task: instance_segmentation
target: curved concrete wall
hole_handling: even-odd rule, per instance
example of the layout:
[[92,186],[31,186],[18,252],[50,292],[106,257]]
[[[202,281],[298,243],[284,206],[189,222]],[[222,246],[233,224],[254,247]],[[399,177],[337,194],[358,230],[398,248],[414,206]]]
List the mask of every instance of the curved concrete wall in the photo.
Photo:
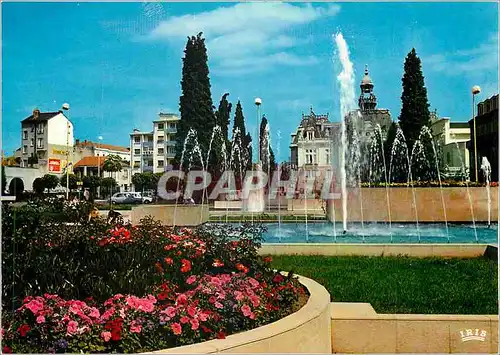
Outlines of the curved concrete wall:
[[300,282],[308,289],[310,296],[307,303],[298,311],[278,321],[252,330],[229,336],[223,340],[216,339],[197,344],[156,351],[153,353],[164,354],[175,354],[184,353],[197,354],[220,353],[332,353],[331,335],[331,309],[330,296],[325,288],[313,280],[299,276]]
[[[416,205],[416,210],[412,188],[401,187],[399,188],[389,188],[389,198],[390,210],[387,206],[387,192],[385,188],[362,188],[360,194],[358,189],[348,192],[348,221],[355,222],[363,220],[368,221],[389,221],[389,214],[393,222],[415,222],[417,217],[420,222],[445,222],[445,216],[443,208],[443,200],[446,207],[446,219],[450,222],[472,222],[472,211],[475,221],[484,222],[488,220],[488,201],[486,187],[469,187],[470,197],[470,202],[466,187],[444,187],[442,191],[438,188],[428,188],[420,187],[414,189]],[[328,204],[328,220],[333,221],[333,205],[335,209],[335,221],[342,221],[342,200],[330,200]],[[491,222],[498,222],[498,187],[491,187]]]

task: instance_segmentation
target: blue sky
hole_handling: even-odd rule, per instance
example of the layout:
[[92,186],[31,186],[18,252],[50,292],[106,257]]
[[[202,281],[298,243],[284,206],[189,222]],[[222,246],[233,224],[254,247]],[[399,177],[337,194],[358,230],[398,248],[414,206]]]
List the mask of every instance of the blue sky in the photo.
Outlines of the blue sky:
[[467,121],[471,115],[470,87],[476,84],[483,88],[479,100],[498,93],[498,4],[492,3],[238,3],[2,3],[2,148],[8,155],[20,145],[20,121],[31,114],[34,106],[46,111],[57,110],[65,101],[70,103],[76,138],[95,140],[101,134],[105,143],[129,146],[129,133],[135,128],[149,131],[158,111],[178,112],[182,58],[186,37],[202,31],[206,33],[213,101],[217,106],[222,94],[229,91],[232,104],[241,99],[248,129],[255,130],[256,113],[253,101],[257,96],[263,99],[262,111],[270,121],[274,151],[283,160],[289,157],[289,137],[299,123],[302,115],[312,106],[316,113],[329,113],[333,121],[340,121],[339,92],[336,77],[341,71],[331,34],[341,30],[349,46],[358,84],[363,74],[364,66],[368,63],[380,108],[389,108],[395,120],[400,112],[401,80],[405,55],[414,47],[421,58],[431,108],[456,121]]

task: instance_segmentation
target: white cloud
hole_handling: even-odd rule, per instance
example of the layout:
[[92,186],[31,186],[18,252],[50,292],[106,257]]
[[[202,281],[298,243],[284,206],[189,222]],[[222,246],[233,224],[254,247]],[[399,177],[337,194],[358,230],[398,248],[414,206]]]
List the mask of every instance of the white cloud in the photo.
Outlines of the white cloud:
[[480,44],[476,47],[457,51],[453,53],[436,54],[421,58],[423,65],[435,71],[439,71],[449,75],[453,75],[497,69],[498,65],[498,36],[496,32],[490,36],[487,41]]
[[203,32],[206,39],[209,58],[214,60],[216,70],[225,70],[226,74],[232,71],[245,72],[262,71],[264,67],[269,68],[275,65],[288,65],[292,66],[311,65],[317,63],[317,59],[312,56],[299,57],[285,51],[308,42],[311,38],[298,38],[290,36],[287,31],[296,26],[304,25],[326,16],[335,16],[341,8],[335,4],[331,4],[326,7],[314,7],[310,4],[304,5],[297,5],[279,2],[251,2],[221,7],[209,12],[172,17],[162,22],[147,35],[145,39],[156,40],[184,40],[188,36]]

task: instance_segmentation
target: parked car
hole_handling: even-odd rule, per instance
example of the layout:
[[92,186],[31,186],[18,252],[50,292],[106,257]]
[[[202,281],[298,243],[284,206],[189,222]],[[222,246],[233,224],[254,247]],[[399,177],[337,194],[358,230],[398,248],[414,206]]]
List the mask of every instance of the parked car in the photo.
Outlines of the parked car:
[[131,193],[125,192],[118,192],[120,193],[115,193],[111,198],[112,203],[121,204],[131,203],[135,203],[135,201],[134,197],[129,194]]
[[144,195],[143,196],[141,192],[130,192],[131,195],[136,202],[137,203],[142,203],[147,204],[152,203],[153,200],[151,196]]

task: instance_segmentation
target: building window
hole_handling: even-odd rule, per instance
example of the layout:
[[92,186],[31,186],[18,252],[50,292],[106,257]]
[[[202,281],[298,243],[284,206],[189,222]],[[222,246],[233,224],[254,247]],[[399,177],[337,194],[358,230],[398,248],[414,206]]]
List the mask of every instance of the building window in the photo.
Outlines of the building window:
[[39,124],[37,128],[37,133],[42,134],[44,133],[44,129],[43,124]]
[[447,163],[448,165],[451,164],[451,157],[450,152],[447,152]]
[[23,147],[23,154],[26,154],[28,149],[28,147],[29,146],[25,145]]
[[141,137],[138,136],[134,137],[134,143],[140,143],[140,138]]
[[134,154],[136,155],[140,155],[140,149],[134,149]]
[[37,148],[43,148],[43,138],[38,138],[37,141]]
[[30,142],[30,146],[32,146],[33,148],[34,144],[34,138],[31,138]]
[[312,131],[308,131],[307,134],[307,139],[309,140],[313,140],[313,133]]
[[163,123],[159,123],[158,126],[158,128],[159,130],[163,130],[164,128],[164,124]]
[[330,149],[328,148],[326,149],[325,150],[326,160],[326,164],[329,164],[331,162]]
[[138,161],[134,161],[134,163],[133,167],[136,168],[140,168],[140,162]]
[[164,153],[164,148],[158,148],[158,153],[159,155],[163,155]]
[[158,160],[158,167],[163,167],[164,165],[164,160]]
[[23,138],[24,140],[28,139],[28,132],[29,131],[25,130],[23,132]]
[[157,144],[164,144],[164,140],[163,137],[159,137],[158,142],[157,140]]
[[307,149],[306,152],[306,164],[314,164],[316,161],[316,150],[311,149]]

